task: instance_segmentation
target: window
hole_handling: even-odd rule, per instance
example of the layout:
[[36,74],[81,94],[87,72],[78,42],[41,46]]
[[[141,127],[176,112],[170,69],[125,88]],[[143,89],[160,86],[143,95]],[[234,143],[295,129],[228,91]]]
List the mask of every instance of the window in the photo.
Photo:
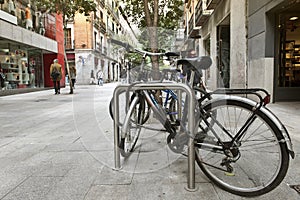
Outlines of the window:
[[71,28],[67,28],[66,30],[66,34],[65,41],[66,49],[73,49],[72,44],[71,32]]
[[97,32],[94,32],[94,49],[97,49]]
[[103,22],[103,13],[104,12],[100,11],[100,18]]

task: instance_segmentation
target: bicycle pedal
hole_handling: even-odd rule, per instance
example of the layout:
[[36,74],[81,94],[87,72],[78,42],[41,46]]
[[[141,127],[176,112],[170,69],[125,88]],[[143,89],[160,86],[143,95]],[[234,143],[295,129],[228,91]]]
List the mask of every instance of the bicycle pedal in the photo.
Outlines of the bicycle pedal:
[[177,127],[180,126],[180,120],[176,120],[175,122],[171,122],[171,124],[173,127]]
[[234,176],[236,175],[232,172],[225,172],[225,175],[228,176]]

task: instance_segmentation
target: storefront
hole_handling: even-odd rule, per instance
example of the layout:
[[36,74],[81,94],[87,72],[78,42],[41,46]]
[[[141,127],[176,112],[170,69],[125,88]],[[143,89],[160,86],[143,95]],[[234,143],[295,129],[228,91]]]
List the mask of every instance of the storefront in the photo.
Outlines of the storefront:
[[275,100],[279,101],[288,100],[300,100],[300,40],[300,2],[296,2],[285,6],[276,13],[276,26],[278,31],[276,32],[277,36],[276,37],[277,45],[276,49],[278,58],[276,59],[277,63],[275,63],[278,68],[275,75],[276,78],[275,83]]
[[0,40],[0,71],[4,74],[5,78],[3,88],[4,89],[29,88],[43,87],[43,76],[40,75],[43,71],[43,67],[41,57],[42,59],[42,55],[40,50],[33,50],[28,48],[28,46],[20,44],[13,42],[9,42],[4,40]]
[[[23,1],[2,1],[0,8],[0,54],[1,86],[0,90],[7,90],[23,88],[37,88],[52,87],[53,83],[50,78],[49,72],[50,66],[53,62],[54,59],[58,59],[60,64],[63,66],[63,76],[64,74],[64,37],[62,16],[60,15],[45,13],[35,6],[33,1],[29,2]],[[60,83],[62,87],[66,84],[63,78]],[[26,19],[24,18],[24,14],[26,11],[28,15]],[[42,23],[43,28],[39,27]]]

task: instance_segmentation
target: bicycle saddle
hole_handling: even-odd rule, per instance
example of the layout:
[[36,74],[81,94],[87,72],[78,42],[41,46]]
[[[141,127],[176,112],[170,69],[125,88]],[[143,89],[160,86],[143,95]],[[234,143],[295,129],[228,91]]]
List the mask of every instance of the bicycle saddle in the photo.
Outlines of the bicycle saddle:
[[211,58],[208,56],[199,56],[201,57],[189,58],[184,58],[177,60],[177,64],[180,65],[184,65],[195,71],[198,71],[207,69],[211,66],[212,62]]

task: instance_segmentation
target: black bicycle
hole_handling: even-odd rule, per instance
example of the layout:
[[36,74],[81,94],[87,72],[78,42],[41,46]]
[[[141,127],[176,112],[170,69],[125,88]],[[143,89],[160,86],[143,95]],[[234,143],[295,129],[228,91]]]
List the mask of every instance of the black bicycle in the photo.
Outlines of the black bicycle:
[[[123,156],[129,156],[134,149],[143,125],[145,105],[149,105],[155,118],[162,124],[168,134],[167,139],[168,145],[173,152],[184,154],[190,138],[194,135],[196,161],[203,173],[214,183],[225,190],[238,195],[251,197],[261,195],[271,191],[281,183],[287,173],[290,157],[294,158],[294,154],[290,138],[286,129],[280,121],[266,106],[269,102],[270,98],[269,94],[264,90],[260,89],[241,89],[237,90],[229,89],[220,89],[212,92],[208,92],[196,87],[194,89],[195,93],[200,93],[195,110],[195,119],[188,119],[187,100],[183,97],[183,106],[178,104],[182,112],[174,124],[167,116],[166,110],[160,104],[158,98],[152,90],[139,89],[133,91],[134,97],[130,100],[128,109],[125,118],[120,126],[121,133],[119,147]],[[207,69],[211,64],[211,59],[206,56],[195,58],[185,58],[178,60],[178,64],[189,63],[192,67],[190,69],[192,73],[198,70]],[[195,134],[189,134],[186,124],[188,120],[196,120]],[[158,53],[154,53],[138,50],[136,52],[143,53],[144,57],[149,56],[163,56],[166,54]],[[132,91],[132,87],[139,82],[128,85],[128,92]],[[256,101],[246,98],[250,95],[254,96],[259,100]]]

